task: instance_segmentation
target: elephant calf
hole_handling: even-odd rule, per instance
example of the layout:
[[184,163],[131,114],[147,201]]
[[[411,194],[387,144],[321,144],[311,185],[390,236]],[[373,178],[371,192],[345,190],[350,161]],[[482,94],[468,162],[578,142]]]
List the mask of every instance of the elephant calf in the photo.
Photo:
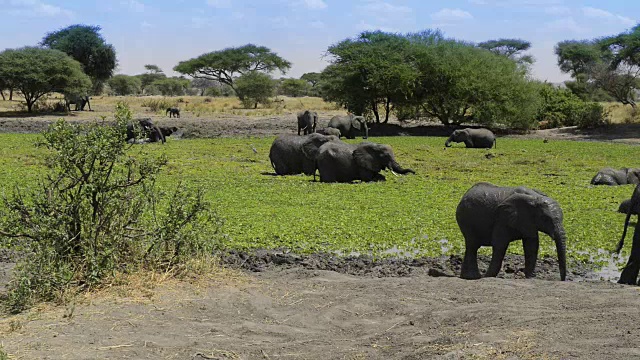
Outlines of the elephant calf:
[[445,147],[450,147],[450,142],[464,142],[467,148],[490,148],[496,146],[496,139],[494,134],[490,130],[482,128],[478,129],[467,128],[465,129],[461,129],[455,130],[445,142]]
[[369,181],[384,181],[385,177],[379,172],[387,168],[397,173],[402,174],[415,173],[414,170],[402,168],[397,162],[390,146],[386,145],[364,142],[357,145],[345,143],[341,142],[330,142],[323,145],[319,148],[316,160],[317,169],[319,170],[321,182],[351,182],[356,180]]
[[539,246],[539,231],[548,235],[555,241],[561,280],[566,279],[566,236],[563,224],[563,213],[558,203],[541,192],[524,187],[501,187],[488,183],[477,183],[464,194],[456,210],[456,219],[465,240],[465,253],[461,271],[461,279],[479,279],[480,275],[477,262],[477,251],[482,246],[491,246],[493,250],[491,261],[485,276],[494,277],[498,275],[510,241],[522,239],[525,259],[525,276],[529,278],[534,276]]
[[180,109],[175,107],[170,107],[172,108],[167,108],[166,113],[167,114],[171,117],[181,118],[180,117]]
[[303,173],[307,175],[311,175],[315,173],[315,160],[319,147],[327,142],[340,141],[337,137],[313,133],[305,136],[299,136],[291,134],[281,135],[274,140],[270,149],[269,157],[273,168],[277,175],[291,175]]
[[316,126],[317,126],[318,116],[317,112],[315,112],[308,110],[303,111],[305,112],[300,112],[297,114],[298,128],[298,134],[299,136],[302,129],[304,136],[315,132]]
[[591,183],[593,185],[607,185],[612,186],[630,184],[640,184],[640,168],[623,168],[619,170],[611,168],[602,169],[592,178]]
[[337,137],[340,138],[342,134],[341,133],[339,129],[327,127],[328,128],[324,128],[317,131],[315,132],[317,133],[325,135],[332,135]]

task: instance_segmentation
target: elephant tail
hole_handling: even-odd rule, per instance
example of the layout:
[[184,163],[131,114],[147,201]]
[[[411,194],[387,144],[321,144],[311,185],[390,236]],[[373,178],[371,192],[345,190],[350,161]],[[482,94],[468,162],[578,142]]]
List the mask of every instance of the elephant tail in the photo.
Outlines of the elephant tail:
[[497,140],[498,139],[494,138],[494,149],[497,149]]
[[640,202],[640,183],[634,190],[634,192],[630,201],[629,207],[627,210],[627,214],[625,220],[622,236],[616,247],[615,252],[619,254],[621,250],[624,245],[624,240],[626,236],[628,226],[634,207],[638,206],[638,202]]

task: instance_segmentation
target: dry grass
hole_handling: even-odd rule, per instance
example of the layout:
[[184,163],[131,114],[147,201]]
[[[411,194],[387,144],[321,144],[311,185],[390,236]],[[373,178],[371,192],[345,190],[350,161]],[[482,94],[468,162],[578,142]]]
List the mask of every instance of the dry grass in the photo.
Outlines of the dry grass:
[[611,123],[616,124],[625,124],[640,123],[640,110],[636,109],[634,110],[630,105],[626,105],[616,102],[611,102],[607,103],[604,103],[605,109],[609,112]]

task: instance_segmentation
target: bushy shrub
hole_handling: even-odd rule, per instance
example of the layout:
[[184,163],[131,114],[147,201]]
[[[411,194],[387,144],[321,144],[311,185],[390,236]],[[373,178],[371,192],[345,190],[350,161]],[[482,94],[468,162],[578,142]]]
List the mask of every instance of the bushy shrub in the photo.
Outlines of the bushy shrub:
[[582,128],[593,127],[603,125],[608,123],[608,113],[601,104],[594,102],[588,102],[581,99],[570,90],[557,88],[548,84],[541,86],[539,91],[542,102],[540,106],[536,117],[539,122],[545,122],[548,127],[573,126],[577,126]]
[[163,98],[148,98],[144,100],[143,100],[141,104],[142,107],[147,107],[152,111],[154,112],[163,111],[170,107],[174,106],[174,102],[169,99]]
[[0,234],[6,245],[16,247],[23,255],[17,266],[6,300],[9,310],[18,312],[39,301],[61,301],[68,294],[103,286],[118,273],[129,273],[142,269],[167,271],[211,250],[213,243],[212,235],[217,229],[219,222],[203,198],[202,191],[182,184],[170,192],[156,188],[156,180],[160,171],[167,161],[165,157],[152,158],[139,151],[136,157],[131,155],[132,150],[126,141],[127,125],[131,120],[131,111],[120,103],[115,110],[116,125],[97,124],[78,126],[59,120],[43,134],[44,139],[38,144],[50,151],[46,159],[46,173],[33,190],[19,189],[5,199],[0,215]]
[[258,103],[265,105],[269,105],[269,98],[274,95],[275,88],[275,84],[272,78],[268,75],[257,71],[253,71],[243,75],[236,79],[236,88],[237,94],[245,108],[257,108]]

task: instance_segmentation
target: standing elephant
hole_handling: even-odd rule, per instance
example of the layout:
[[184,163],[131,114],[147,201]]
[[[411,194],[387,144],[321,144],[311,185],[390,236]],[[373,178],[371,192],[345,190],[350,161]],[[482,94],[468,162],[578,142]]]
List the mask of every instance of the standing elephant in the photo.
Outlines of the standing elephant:
[[490,148],[496,146],[496,139],[494,134],[490,130],[482,128],[478,129],[464,128],[466,129],[459,129],[454,131],[446,141],[444,146],[449,147],[452,141],[457,143],[464,142],[467,148]]
[[619,170],[616,170],[612,168],[603,168],[592,178],[591,183],[593,185],[606,185],[613,186],[617,185],[634,184],[640,184],[640,168],[623,168]]
[[171,117],[169,118],[173,117],[180,118],[180,109],[175,107],[171,107],[166,109],[166,116],[167,114]]
[[415,173],[414,170],[402,168],[397,162],[390,146],[387,145],[365,142],[355,145],[342,142],[330,142],[320,146],[316,159],[316,166],[319,171],[321,182],[351,182],[355,180],[370,181],[384,181],[385,177],[379,172],[386,168],[400,174]]
[[[640,221],[637,221],[635,227],[631,252],[627,263],[621,274],[620,278],[617,282],[621,284],[636,285],[639,272],[640,272]],[[629,221],[634,209],[637,209],[640,204],[640,185],[637,185],[632,195],[625,220],[622,237],[617,246],[616,253],[620,252],[624,244],[624,240],[627,232]]]
[[619,207],[617,211],[620,213],[627,214],[631,209],[631,214],[635,215],[639,215],[640,213],[640,203],[636,203],[634,208],[631,207],[631,203],[632,199],[626,199],[620,203]]
[[465,239],[465,253],[461,271],[461,279],[476,279],[481,278],[477,262],[477,251],[482,246],[492,246],[493,250],[491,261],[485,276],[494,278],[500,271],[509,243],[522,238],[525,260],[525,275],[528,279],[534,276],[539,246],[539,231],[548,235],[555,241],[559,265],[560,277],[564,281],[566,277],[566,236],[563,224],[563,213],[558,203],[541,192],[523,187],[501,187],[488,183],[477,183],[464,194],[456,210],[456,220]]
[[302,129],[305,135],[310,134],[315,132],[316,127],[318,119],[318,113],[308,110],[303,111],[305,112],[300,112],[297,114],[298,126],[298,134],[299,136]]
[[328,127],[338,129],[342,135],[349,139],[354,139],[358,135],[363,134],[363,139],[368,139],[368,128],[367,123],[365,118],[361,116],[357,116],[350,114],[346,116],[335,116],[328,122]]
[[64,94],[65,105],[67,109],[67,111],[71,111],[71,104],[75,104],[75,111],[84,111],[85,106],[88,105],[89,111],[92,111],[90,104],[90,97],[88,96],[73,95],[69,94]]
[[315,133],[303,136],[298,136],[289,134],[278,136],[274,141],[270,149],[269,157],[274,171],[279,175],[291,175],[303,173],[307,175],[311,175],[315,173],[315,159],[318,148],[325,143],[335,141],[340,141],[336,136],[327,136]]

